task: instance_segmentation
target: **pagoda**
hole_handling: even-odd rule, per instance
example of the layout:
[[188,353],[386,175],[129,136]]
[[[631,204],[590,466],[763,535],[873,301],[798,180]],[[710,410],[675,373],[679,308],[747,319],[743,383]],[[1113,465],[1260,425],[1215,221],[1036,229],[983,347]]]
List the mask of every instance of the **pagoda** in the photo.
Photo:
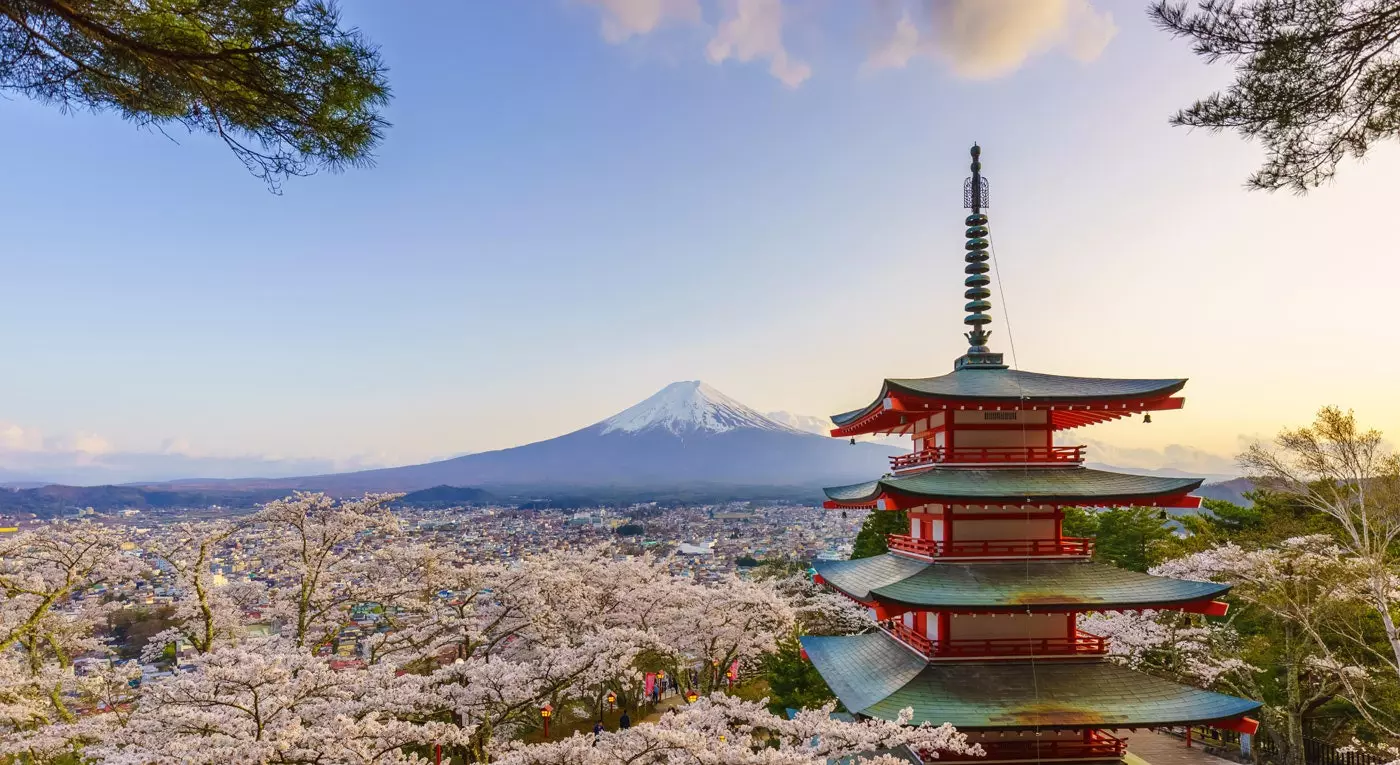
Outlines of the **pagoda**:
[[1079,630],[1077,617],[1089,611],[1173,610],[1223,616],[1226,585],[1155,577],[1093,561],[1094,540],[1063,535],[1064,508],[1131,506],[1197,508],[1200,480],[1127,474],[1084,468],[1085,447],[1057,444],[1056,433],[1118,418],[1182,408],[1185,379],[1111,379],[1049,375],[1010,369],[990,347],[987,181],[981,176],[980,147],[972,146],[972,177],[965,182],[965,289],[969,350],[941,377],[887,380],[869,405],[833,417],[835,438],[885,433],[913,437],[913,453],[892,457],[889,474],[865,483],[826,489],[827,507],[908,513],[908,533],[888,536],[888,553],[876,557],[816,563],[814,579],[869,608],[880,629],[863,634],[802,639],[803,651],[850,712],[861,717],[895,719],[903,708],[913,708],[913,724],[949,722],[984,747],[988,763],[1118,761],[1126,751],[1115,731],[1202,724],[1253,734],[1259,703],[1199,689],[1134,671],[1107,660],[1107,639]]

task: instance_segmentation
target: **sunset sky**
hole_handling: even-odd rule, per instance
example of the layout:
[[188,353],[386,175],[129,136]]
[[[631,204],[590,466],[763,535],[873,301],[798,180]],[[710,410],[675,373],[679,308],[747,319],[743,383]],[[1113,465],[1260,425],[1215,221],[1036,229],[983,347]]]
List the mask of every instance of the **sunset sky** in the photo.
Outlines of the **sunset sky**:
[[69,114],[13,96],[0,105],[0,141],[5,147],[0,325],[0,467],[50,466],[136,455],[155,472],[248,474],[406,463],[535,441],[596,422],[681,379],[700,379],[757,409],[826,415],[868,403],[883,378],[940,375],[962,351],[962,185],[972,141],[981,143],[1000,280],[994,284],[992,345],[1024,369],[1060,374],[1191,378],[1184,411],[1085,430],[1104,463],[1223,472],[1242,442],[1306,421],[1324,403],[1354,408],[1363,421],[1400,438],[1400,186],[1400,148],[1391,142],[1341,169],[1335,184],[1301,197],[1243,189],[1263,150],[1237,137],[1169,127],[1169,114],[1230,81],[1227,65],[1207,66],[1149,22],[1142,2],[1063,0],[946,0],[930,3],[745,0],[617,0],[397,5],[354,0],[344,16],[382,47],[394,93],[377,167],[292,180],[272,196],[213,138],[142,131],[111,115]]

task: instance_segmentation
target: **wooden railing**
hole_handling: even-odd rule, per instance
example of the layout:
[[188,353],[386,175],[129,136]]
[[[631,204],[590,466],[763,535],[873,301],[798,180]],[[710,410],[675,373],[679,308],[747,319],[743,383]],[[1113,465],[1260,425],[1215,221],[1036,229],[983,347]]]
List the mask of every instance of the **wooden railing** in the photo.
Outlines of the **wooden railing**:
[[894,456],[889,459],[893,470],[901,470],[931,464],[988,464],[997,465],[1051,463],[1078,463],[1083,461],[1085,445],[1071,446],[983,447],[961,448],[930,447],[910,454]]
[[1048,556],[1091,557],[1094,550],[1094,540],[1090,538],[1079,538],[1069,537],[1054,539],[1026,540],[971,540],[946,542],[893,534],[887,536],[887,547],[892,550],[928,558],[951,557],[981,557]]
[[979,742],[986,754],[982,756],[953,754],[947,751],[938,753],[938,760],[967,761],[984,760],[988,761],[1011,760],[1071,760],[1120,758],[1126,753],[1126,741],[1101,731],[1088,731],[1081,740],[1055,739],[1012,739],[1003,741],[983,739]]
[[1108,642],[1106,638],[1079,631],[1071,638],[1005,638],[932,640],[896,619],[881,624],[890,635],[910,646],[927,658],[962,658],[999,656],[1079,656],[1102,655],[1107,652]]

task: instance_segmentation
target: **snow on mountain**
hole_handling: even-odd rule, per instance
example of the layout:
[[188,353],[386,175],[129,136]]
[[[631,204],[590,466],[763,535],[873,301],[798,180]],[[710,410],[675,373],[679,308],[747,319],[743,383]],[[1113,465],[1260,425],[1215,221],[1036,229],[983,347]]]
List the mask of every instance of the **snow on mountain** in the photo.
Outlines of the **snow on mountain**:
[[699,381],[674,382],[647,399],[603,421],[544,441],[422,464],[347,473],[279,479],[245,479],[199,482],[221,487],[307,489],[344,495],[375,491],[414,491],[438,486],[493,487],[509,492],[560,489],[587,491],[601,487],[613,492],[625,489],[674,492],[684,487],[704,487],[706,491],[748,492],[758,487],[782,487],[784,491],[801,490],[816,499],[816,487],[855,483],[889,471],[888,458],[903,451],[882,445],[820,437],[770,418]]
[[601,434],[617,432],[632,433],[661,429],[677,434],[694,431],[721,433],[741,428],[750,428],[773,431],[805,431],[774,421],[699,380],[674,382],[647,399],[599,423]]

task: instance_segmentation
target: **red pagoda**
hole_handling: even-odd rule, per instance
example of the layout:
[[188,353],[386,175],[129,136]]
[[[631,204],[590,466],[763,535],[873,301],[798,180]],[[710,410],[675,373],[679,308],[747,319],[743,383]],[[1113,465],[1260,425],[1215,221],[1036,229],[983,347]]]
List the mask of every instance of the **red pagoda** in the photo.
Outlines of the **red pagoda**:
[[875,481],[827,489],[828,508],[869,508],[876,512],[906,511],[908,534],[889,535],[887,555],[816,564],[816,580],[869,607],[880,629],[861,635],[803,638],[803,650],[852,715],[890,719],[912,706],[914,724],[950,722],[987,750],[983,763],[1118,761],[1126,748],[1114,731],[1199,724],[1252,733],[1258,724],[1248,717],[1260,704],[1135,672],[1107,660],[1106,639],[1078,630],[1078,616],[1088,611],[1175,610],[1223,616],[1226,585],[1155,577],[1092,561],[1094,541],[1062,534],[1063,508],[1125,506],[1196,508],[1198,480],[1125,474],[1085,468],[1083,446],[1056,445],[1057,432],[1123,417],[1182,408],[1185,379],[1110,379],[1058,376],[1010,369],[990,348],[987,183],[980,173],[979,146],[972,147],[972,176],[965,184],[965,274],[968,349],[948,375],[916,379],[887,379],[870,405],[832,417],[836,438],[880,433],[912,436],[913,453],[891,458],[891,472]]

